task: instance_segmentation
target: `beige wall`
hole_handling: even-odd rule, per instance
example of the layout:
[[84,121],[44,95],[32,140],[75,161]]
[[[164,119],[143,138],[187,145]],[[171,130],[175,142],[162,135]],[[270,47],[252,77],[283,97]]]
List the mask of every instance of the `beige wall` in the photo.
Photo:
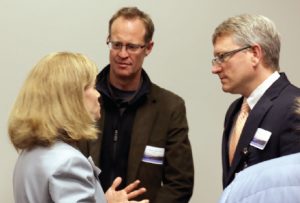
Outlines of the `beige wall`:
[[267,0],[263,1],[259,0],[246,1],[234,0],[222,1],[212,0],[208,1],[194,0],[177,1],[173,0],[146,0],[140,1],[126,0],[91,0],[87,1],[81,0],[0,0],[1,4],[0,11],[0,54],[1,58],[0,63],[0,86],[2,95],[0,101],[0,128],[1,132],[0,141],[0,164],[1,168],[0,179],[0,202],[13,202],[12,191],[12,173],[17,154],[9,142],[6,130],[8,113],[23,81],[28,71],[41,57],[50,52],[64,50],[81,52],[95,60],[100,68],[108,63],[108,51],[105,43],[107,32],[107,24],[110,17],[119,7],[127,5],[135,5],[149,13],[152,17],[156,26],[155,45],[152,53],[146,60],[144,67],[154,82],[181,95],[186,102],[196,172],[194,193],[191,203],[205,203],[216,202],[221,192],[221,157],[220,147],[224,114],[229,104],[236,96],[222,93],[218,79],[210,72],[212,54],[211,35],[215,27],[227,17],[246,12],[266,15],[275,22],[282,35],[281,67],[287,74],[291,81],[300,86],[300,69],[299,65],[300,33],[300,0],[281,1]]

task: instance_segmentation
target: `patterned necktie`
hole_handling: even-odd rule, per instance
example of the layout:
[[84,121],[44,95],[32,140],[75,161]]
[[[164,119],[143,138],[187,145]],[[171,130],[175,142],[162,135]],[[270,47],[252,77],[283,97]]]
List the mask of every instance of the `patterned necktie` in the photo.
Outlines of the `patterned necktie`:
[[242,106],[235,123],[234,129],[230,138],[229,149],[229,161],[230,165],[231,165],[235,152],[239,139],[245,123],[249,114],[250,108],[248,104],[247,103],[246,99],[244,99]]

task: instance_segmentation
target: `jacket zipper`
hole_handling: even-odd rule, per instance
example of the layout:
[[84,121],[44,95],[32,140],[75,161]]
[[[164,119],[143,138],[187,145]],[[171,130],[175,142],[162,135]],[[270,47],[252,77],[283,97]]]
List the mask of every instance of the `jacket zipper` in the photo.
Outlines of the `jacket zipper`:
[[[117,147],[118,135],[118,131],[116,128],[114,131],[113,138],[113,142],[112,161],[115,165],[116,162],[117,154]],[[111,176],[110,180],[111,178],[111,181],[113,181],[116,175],[115,174],[115,170],[112,170]]]

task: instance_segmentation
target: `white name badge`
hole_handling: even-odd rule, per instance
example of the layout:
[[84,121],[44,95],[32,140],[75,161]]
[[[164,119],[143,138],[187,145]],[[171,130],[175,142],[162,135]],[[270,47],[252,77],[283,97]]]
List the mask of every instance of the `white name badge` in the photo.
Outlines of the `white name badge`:
[[143,157],[142,161],[145,162],[155,164],[163,164],[165,149],[163,148],[156,147],[150,146],[146,146]]
[[253,139],[250,143],[250,145],[259,149],[262,150],[264,149],[268,142],[272,133],[269,131],[262,129],[263,128],[258,128],[255,134]]

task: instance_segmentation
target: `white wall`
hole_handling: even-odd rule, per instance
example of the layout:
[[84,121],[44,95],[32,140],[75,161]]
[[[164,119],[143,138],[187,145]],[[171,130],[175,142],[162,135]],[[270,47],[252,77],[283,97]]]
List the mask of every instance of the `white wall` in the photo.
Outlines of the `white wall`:
[[126,0],[84,0],[0,0],[0,74],[0,86],[2,95],[0,101],[0,164],[1,168],[0,179],[0,202],[13,202],[12,191],[12,173],[17,154],[9,141],[6,128],[8,114],[16,96],[28,72],[41,57],[52,51],[74,51],[84,53],[95,61],[101,68],[108,63],[108,52],[105,42],[107,34],[108,20],[115,11],[122,6],[134,5],[149,13],[155,23],[156,29],[154,37],[155,45],[152,53],[145,61],[144,67],[154,82],[181,95],[186,102],[195,166],[195,188],[191,203],[197,203],[216,202],[222,190],[221,185],[221,156],[220,147],[224,114],[229,104],[236,96],[223,93],[218,78],[210,73],[212,53],[211,35],[215,27],[227,17],[246,12],[266,15],[275,22],[282,36],[281,67],[287,74],[291,81],[300,86],[299,74],[300,24],[300,0],[281,1],[267,0],[258,0],[246,1],[232,0],[222,1],[212,0],[208,1],[194,0],[177,1],[173,0],[146,0],[140,1]]

